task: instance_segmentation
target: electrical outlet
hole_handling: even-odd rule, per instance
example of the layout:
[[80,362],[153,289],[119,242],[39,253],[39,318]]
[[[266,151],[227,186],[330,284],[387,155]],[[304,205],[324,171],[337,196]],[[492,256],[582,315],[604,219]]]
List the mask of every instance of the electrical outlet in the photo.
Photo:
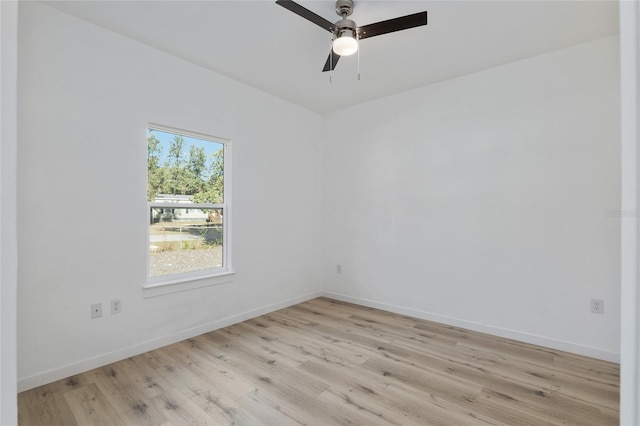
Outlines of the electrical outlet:
[[111,314],[116,314],[121,312],[122,307],[121,303],[121,299],[113,299],[115,300],[111,300]]
[[102,316],[102,303],[91,304],[91,318],[97,318]]
[[591,313],[604,314],[604,300],[602,299],[591,299]]

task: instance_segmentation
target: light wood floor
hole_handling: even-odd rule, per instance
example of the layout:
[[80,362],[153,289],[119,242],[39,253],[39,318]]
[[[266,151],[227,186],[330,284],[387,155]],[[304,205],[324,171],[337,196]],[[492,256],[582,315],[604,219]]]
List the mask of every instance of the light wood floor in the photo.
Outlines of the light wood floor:
[[617,425],[619,416],[619,369],[618,365],[336,301],[320,298],[18,394],[20,425],[225,425],[229,424],[268,425],[306,424],[311,425],[357,424],[438,425]]

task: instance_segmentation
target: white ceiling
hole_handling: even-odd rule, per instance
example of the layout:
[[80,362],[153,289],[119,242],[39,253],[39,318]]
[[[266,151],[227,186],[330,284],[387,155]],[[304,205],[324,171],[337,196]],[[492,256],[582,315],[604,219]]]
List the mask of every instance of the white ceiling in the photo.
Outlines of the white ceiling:
[[[55,1],[46,3],[52,7],[311,109],[323,113],[573,45],[605,36],[618,33],[618,6],[616,1],[518,1],[375,1],[357,0],[352,18],[360,26],[424,10],[428,10],[428,25],[364,40],[360,44],[360,82],[358,76],[356,56],[341,59],[329,82],[329,73],[321,72],[330,49],[330,33],[270,1],[237,1]],[[333,1],[311,1],[299,0],[300,4],[332,22],[338,20]]]

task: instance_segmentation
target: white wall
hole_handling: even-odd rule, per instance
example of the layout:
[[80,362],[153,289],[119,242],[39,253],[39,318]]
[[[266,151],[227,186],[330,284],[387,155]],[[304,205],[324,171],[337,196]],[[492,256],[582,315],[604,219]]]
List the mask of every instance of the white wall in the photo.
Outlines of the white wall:
[[17,140],[17,87],[18,9],[17,2],[3,0],[0,4],[0,181],[0,359],[0,424],[7,426],[17,424],[17,379],[16,374],[17,356],[16,352],[17,340],[16,325],[17,259],[16,248],[17,244],[16,225],[16,162]]
[[[609,37],[332,113],[326,117],[323,153],[324,253],[323,280],[327,291],[334,297],[611,360],[619,359],[620,276],[620,218],[607,216],[604,211],[620,209],[620,111],[618,37]],[[590,298],[605,299],[605,315],[590,314]],[[342,274],[336,273],[336,264],[342,265]]]
[[[19,13],[19,100],[18,195],[19,269],[18,318],[19,388],[24,389],[212,329],[237,320],[311,297],[320,289],[319,201],[320,197],[320,140],[322,116],[31,1],[21,3]],[[148,121],[232,139],[233,149],[233,254],[235,278],[232,283],[144,299],[141,286],[145,283],[148,215],[146,209],[146,128]],[[110,298],[122,298],[122,313],[110,316],[107,305]],[[90,320],[90,303],[103,302],[103,318]]]

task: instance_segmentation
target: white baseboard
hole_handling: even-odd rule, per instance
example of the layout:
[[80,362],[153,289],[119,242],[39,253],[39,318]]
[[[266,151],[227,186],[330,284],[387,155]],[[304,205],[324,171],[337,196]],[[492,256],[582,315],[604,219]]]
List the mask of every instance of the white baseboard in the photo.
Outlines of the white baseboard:
[[351,296],[333,292],[322,291],[322,296],[337,300],[378,309],[394,313],[432,321],[444,324],[515,340],[540,346],[616,363],[620,363],[620,354],[592,347],[530,334],[453,317],[431,313],[419,310],[361,298]]
[[76,362],[57,368],[19,379],[17,384],[18,392],[27,390],[115,362],[156,349],[215,330],[244,321],[322,296],[322,292],[316,291],[280,302],[251,310],[207,323],[166,336],[161,337],[94,357]]

